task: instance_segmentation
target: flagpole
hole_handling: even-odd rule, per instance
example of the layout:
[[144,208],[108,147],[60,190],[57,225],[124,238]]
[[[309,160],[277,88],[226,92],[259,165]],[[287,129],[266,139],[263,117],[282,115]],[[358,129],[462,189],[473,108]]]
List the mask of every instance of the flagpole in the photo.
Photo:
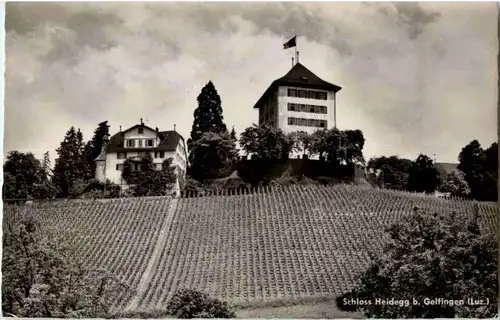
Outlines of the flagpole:
[[300,62],[298,60],[298,44],[297,37],[295,32],[294,30],[295,43],[296,41],[295,46],[295,62],[296,60],[295,64],[296,63]]

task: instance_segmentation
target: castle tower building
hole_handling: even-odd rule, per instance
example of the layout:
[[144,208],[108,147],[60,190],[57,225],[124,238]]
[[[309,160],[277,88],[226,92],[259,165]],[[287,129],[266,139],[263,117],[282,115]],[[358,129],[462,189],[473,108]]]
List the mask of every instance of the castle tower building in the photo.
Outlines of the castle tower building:
[[297,131],[303,131],[311,133],[319,129],[330,129],[336,127],[336,108],[337,92],[341,90],[341,87],[325,81],[321,79],[303,65],[297,62],[286,75],[274,81],[264,93],[253,107],[259,109],[259,125],[266,124],[282,130],[286,133]]

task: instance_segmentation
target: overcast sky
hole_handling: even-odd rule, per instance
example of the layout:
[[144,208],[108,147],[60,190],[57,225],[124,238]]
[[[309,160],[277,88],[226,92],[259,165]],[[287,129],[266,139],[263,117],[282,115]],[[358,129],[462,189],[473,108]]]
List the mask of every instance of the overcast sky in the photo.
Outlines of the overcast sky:
[[87,140],[99,122],[108,120],[112,134],[136,124],[142,116],[148,126],[169,130],[175,127],[187,139],[190,133],[197,96],[208,81],[212,80],[221,96],[224,120],[230,129],[233,125],[238,134],[253,123],[258,123],[258,111],[251,108],[271,82],[289,72],[294,49],[282,50],[282,44],[297,32],[300,62],[321,78],[342,87],[338,95],[337,122],[340,129],[362,129],[366,139],[364,157],[397,155],[413,159],[420,153],[436,156],[438,161],[455,162],[462,147],[477,138],[485,148],[497,138],[497,12],[495,3],[306,3],[283,3],[80,3],[9,3],[6,9],[6,31],[5,150],[30,151],[41,157],[46,150],[52,156],[70,126],[81,128]]

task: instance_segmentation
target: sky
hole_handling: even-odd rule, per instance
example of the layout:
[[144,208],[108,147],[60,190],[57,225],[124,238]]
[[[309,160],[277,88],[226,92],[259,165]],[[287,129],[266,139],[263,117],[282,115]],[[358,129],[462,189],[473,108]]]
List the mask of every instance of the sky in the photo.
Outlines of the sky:
[[85,140],[90,139],[99,122],[108,120],[111,134],[139,123],[141,118],[151,127],[169,131],[175,128],[188,140],[198,95],[209,80],[213,82],[221,98],[225,124],[239,133],[258,121],[258,111],[252,107],[272,81],[285,75],[292,66],[293,49],[283,50],[283,44],[296,33],[301,63],[322,79],[342,87],[337,96],[337,124],[340,129],[361,129],[366,140],[363,152],[366,158],[396,155],[414,160],[421,152],[441,162],[456,162],[460,149],[475,138],[486,148],[497,139],[497,58],[498,50],[496,3],[357,3],[300,3],[296,2],[250,3],[131,3],[75,3],[7,3],[6,9],[5,131],[4,151],[32,152],[40,158],[46,150],[54,159],[56,150],[70,126],[82,129]]

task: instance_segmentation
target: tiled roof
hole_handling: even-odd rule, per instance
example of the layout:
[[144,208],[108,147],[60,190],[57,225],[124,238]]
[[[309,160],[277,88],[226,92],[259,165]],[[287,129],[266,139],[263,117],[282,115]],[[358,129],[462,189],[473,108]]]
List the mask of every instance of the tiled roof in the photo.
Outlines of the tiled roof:
[[337,92],[341,90],[341,87],[325,81],[320,78],[300,63],[296,63],[292,68],[286,75],[274,81],[261,97],[258,101],[254,106],[254,108],[258,108],[262,104],[269,94],[270,94],[279,86],[295,86],[303,88],[307,88],[331,91]]
[[[180,140],[184,141],[183,137],[176,131],[172,130],[173,131],[159,131],[160,141],[159,145],[157,147],[141,148],[123,148],[124,137],[123,132],[117,133],[111,137],[109,142],[106,148],[106,153],[124,152],[131,151],[175,151],[180,141]],[[137,125],[127,130],[127,131],[136,127],[140,125]],[[146,127],[154,131],[156,130]]]

